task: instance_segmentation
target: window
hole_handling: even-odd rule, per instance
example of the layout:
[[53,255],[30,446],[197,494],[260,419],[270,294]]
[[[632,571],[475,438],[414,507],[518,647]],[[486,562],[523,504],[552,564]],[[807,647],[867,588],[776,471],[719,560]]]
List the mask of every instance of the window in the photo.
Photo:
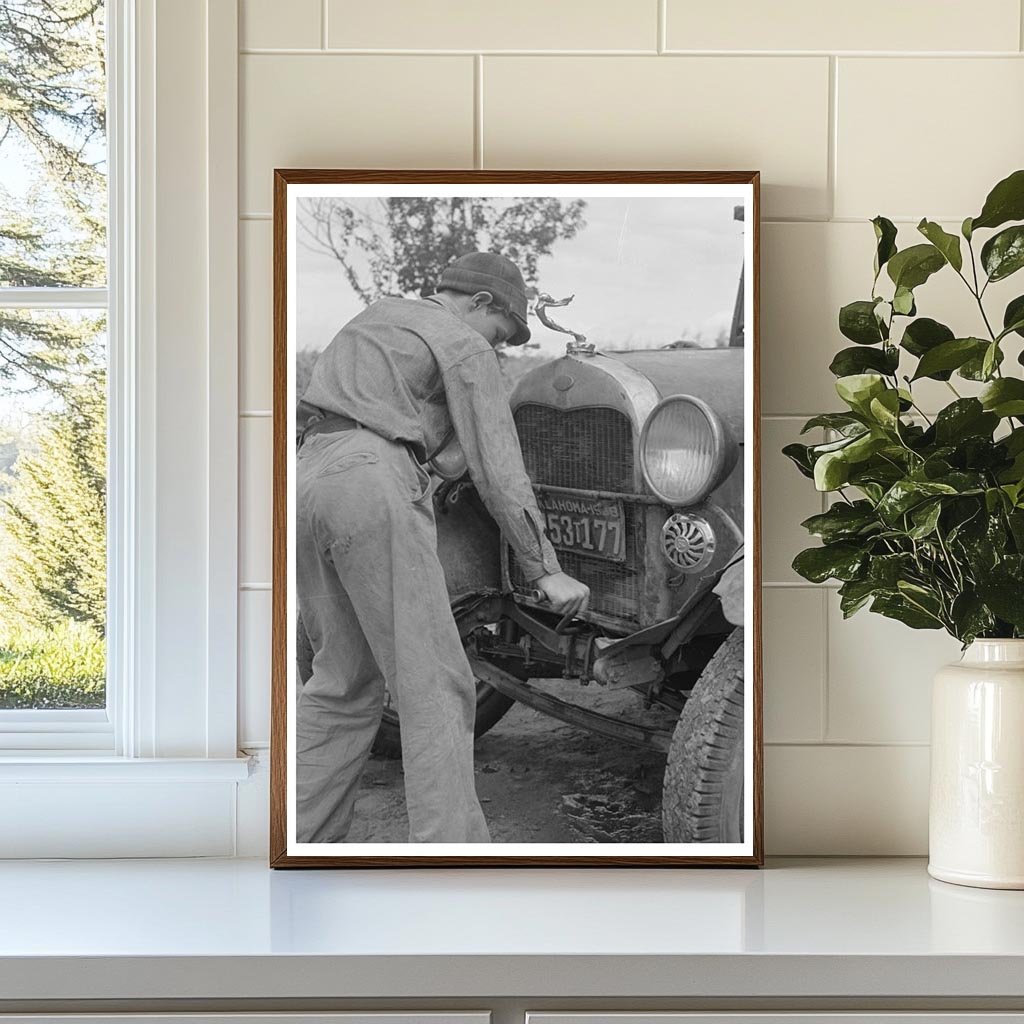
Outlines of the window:
[[[105,410],[94,403],[71,424],[84,471],[105,462],[106,569],[98,529],[77,531],[69,550],[92,561],[67,573],[83,589],[87,578],[105,582],[105,662],[105,695],[94,685],[75,707],[42,706],[0,709],[0,857],[228,855],[235,849],[236,792],[250,765],[237,755],[238,431],[237,382],[237,4],[154,0],[0,0],[0,186],[0,225],[28,224],[26,190],[36,187],[47,231],[0,236],[0,318],[19,320],[40,345],[47,338],[77,356],[66,380],[106,375]],[[86,17],[94,54],[102,56],[86,89],[60,77],[75,71],[63,54],[54,77],[38,67],[27,79],[38,94],[81,115],[91,101],[99,106],[91,129],[61,128],[60,110],[47,108],[37,125],[63,143],[59,159],[85,162],[93,191],[87,194],[64,163],[32,167],[36,146],[19,149],[9,115],[26,116],[8,55],[12,32],[33,61],[86,31]],[[79,677],[103,681],[94,646],[86,651],[69,629],[64,648]],[[60,412],[66,399],[41,392],[12,421],[16,429],[45,406]],[[28,266],[31,255],[50,276],[16,276],[16,257]],[[52,469],[71,443],[59,436],[42,463]],[[10,408],[13,377],[0,379],[0,419]],[[92,245],[80,222],[91,209]],[[92,468],[95,494],[103,477]]]
[[0,0],[0,210],[0,512],[0,730],[22,736],[15,746],[35,745],[41,734],[57,733],[59,746],[110,746],[107,680],[107,220],[108,216],[106,0]]

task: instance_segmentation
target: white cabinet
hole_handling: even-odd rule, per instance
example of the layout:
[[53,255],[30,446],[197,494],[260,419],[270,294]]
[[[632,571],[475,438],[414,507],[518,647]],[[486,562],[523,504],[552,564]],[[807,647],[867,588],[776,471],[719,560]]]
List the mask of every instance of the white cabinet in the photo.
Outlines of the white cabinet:
[[607,1013],[577,1012],[531,1012],[526,1014],[526,1024],[1024,1024],[1024,1014],[1014,1013],[932,1012],[927,1013],[847,1012],[800,1012],[787,1011],[767,1013],[650,1012],[644,1013],[612,1012]]
[[644,1013],[614,1012],[605,1013],[579,1012],[529,1012],[526,1016],[526,1024],[1024,1024],[1024,1014],[1014,1013],[933,1012],[927,1013],[845,1012],[828,1012],[808,1013],[787,1011],[767,1013],[650,1012]]
[[489,1012],[438,1011],[426,1012],[383,1012],[362,1011],[310,1014],[288,1013],[246,1013],[240,1014],[218,1013],[122,1014],[108,1013],[104,1014],[0,1015],[0,1024],[490,1024],[491,1016]]

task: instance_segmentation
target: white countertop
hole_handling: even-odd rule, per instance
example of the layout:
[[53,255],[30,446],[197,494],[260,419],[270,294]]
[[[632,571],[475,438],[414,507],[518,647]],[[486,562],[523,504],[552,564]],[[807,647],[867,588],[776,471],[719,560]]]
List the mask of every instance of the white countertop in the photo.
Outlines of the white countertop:
[[224,998],[341,997],[669,996],[711,998],[726,995],[1024,997],[1024,893],[969,889],[933,881],[918,859],[778,859],[763,869],[689,869],[269,870],[261,860],[209,860],[70,862],[7,862],[0,864],[0,1000],[65,999]]

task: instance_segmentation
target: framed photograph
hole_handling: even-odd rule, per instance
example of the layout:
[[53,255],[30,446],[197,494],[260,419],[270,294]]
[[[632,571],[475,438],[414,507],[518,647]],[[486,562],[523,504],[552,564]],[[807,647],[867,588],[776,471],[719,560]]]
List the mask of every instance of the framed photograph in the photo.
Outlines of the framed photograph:
[[758,329],[759,173],[276,170],[274,174],[274,467],[271,866],[761,865],[762,861],[762,742],[760,613]]

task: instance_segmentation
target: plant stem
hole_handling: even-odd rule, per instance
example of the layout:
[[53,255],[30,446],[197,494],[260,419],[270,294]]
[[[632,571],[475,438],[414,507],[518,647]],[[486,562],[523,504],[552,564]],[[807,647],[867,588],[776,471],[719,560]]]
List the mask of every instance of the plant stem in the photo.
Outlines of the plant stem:
[[936,536],[945,559],[951,573],[955,574],[954,581],[959,583],[961,593],[964,589],[964,583],[963,576],[956,562],[952,560],[944,541],[940,530],[936,529]]

